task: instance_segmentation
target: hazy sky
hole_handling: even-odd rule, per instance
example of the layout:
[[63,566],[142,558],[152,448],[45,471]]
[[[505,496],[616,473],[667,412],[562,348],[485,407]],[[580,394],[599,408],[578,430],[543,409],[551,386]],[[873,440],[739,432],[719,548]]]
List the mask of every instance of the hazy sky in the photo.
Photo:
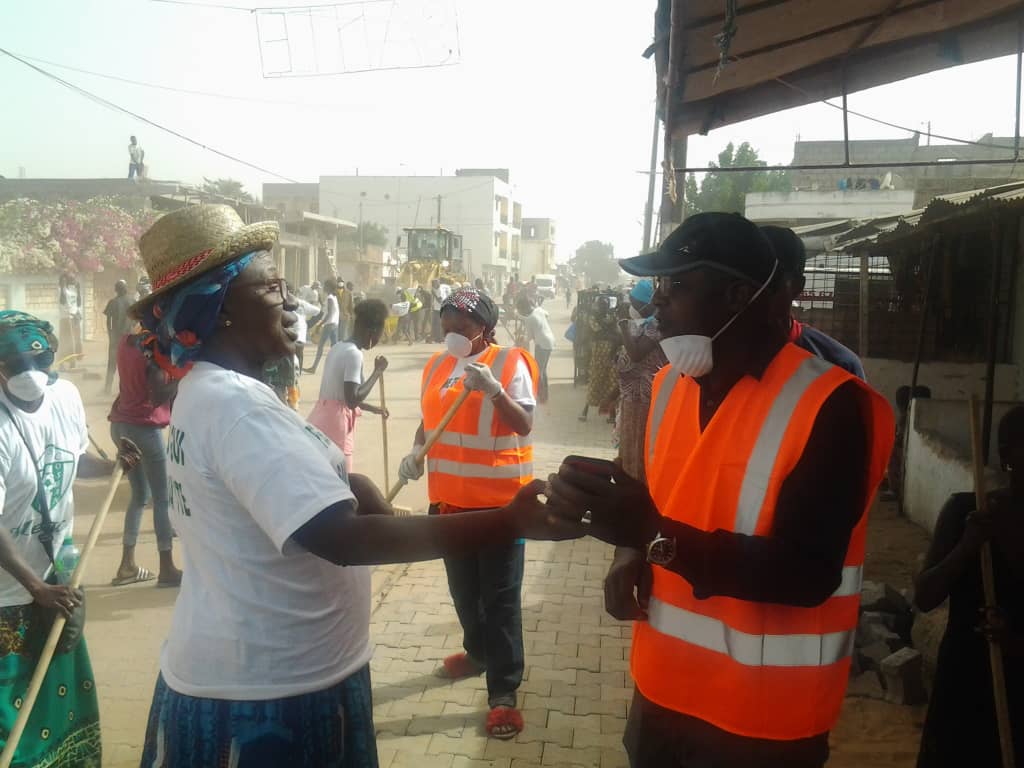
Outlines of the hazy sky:
[[[300,78],[264,79],[255,16],[242,11],[141,0],[4,0],[0,5],[0,46],[18,54],[140,81],[240,97],[233,99],[169,92],[36,64],[133,112],[291,179],[311,181],[328,174],[449,174],[459,167],[509,167],[525,216],[558,218],[560,257],[565,257],[587,239],[611,240],[619,257],[633,254],[640,246],[648,164],[654,99],[653,64],[639,56],[651,39],[654,0],[607,3],[577,0],[431,0],[437,8],[457,8],[459,63],[452,67]],[[204,176],[238,178],[259,195],[263,182],[281,180],[198,148],[127,115],[108,110],[0,54],[0,174],[16,178],[20,165],[33,177],[114,177],[127,174],[127,136],[139,136],[153,177],[198,182]],[[911,128],[932,121],[932,131],[973,140],[988,132],[1013,135],[1015,61],[1012,57],[946,71],[853,95],[850,107]],[[690,164],[707,164],[728,141],[750,141],[769,162],[789,163],[794,139],[842,138],[841,112],[816,104],[691,138]],[[850,130],[855,138],[900,137],[900,132],[853,117]],[[397,55],[416,54],[415,25],[395,27],[391,42]],[[454,36],[454,20],[441,13],[425,24],[440,24],[446,35]],[[275,0],[195,0],[236,6],[263,5]],[[406,11],[426,0],[395,0]],[[420,46],[425,55],[436,55],[427,40]],[[366,54],[351,48],[349,62]],[[364,7],[377,13],[381,2]]]

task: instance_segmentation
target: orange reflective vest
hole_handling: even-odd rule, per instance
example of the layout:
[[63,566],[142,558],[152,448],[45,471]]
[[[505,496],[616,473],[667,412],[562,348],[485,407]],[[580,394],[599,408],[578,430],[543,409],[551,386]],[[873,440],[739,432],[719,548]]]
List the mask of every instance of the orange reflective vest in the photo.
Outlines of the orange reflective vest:
[[[428,491],[431,504],[444,503],[466,509],[475,509],[499,507],[509,502],[521,487],[533,480],[533,450],[530,435],[520,436],[501,421],[491,400],[476,391],[470,395],[427,455]],[[422,375],[421,400],[424,430],[428,434],[435,428],[463,389],[462,377],[441,395],[442,387],[454,371],[457,359],[445,352],[438,352],[428,362]],[[531,373],[533,391],[537,388],[539,369],[532,357],[522,349],[491,345],[476,361],[489,365],[505,389],[511,384],[519,359],[524,360]]]
[[647,476],[651,494],[662,515],[706,531],[723,530],[758,536],[771,535],[780,486],[800,460],[821,406],[839,386],[852,381],[860,388],[869,455],[865,486],[865,510],[851,536],[839,588],[822,605],[807,607],[753,602],[720,596],[697,600],[689,583],[677,573],[656,565],[647,621],[635,624],[631,666],[636,685],[645,697],[666,708],[702,719],[726,731],[748,737],[789,740],[813,736],[830,730],[838,718],[847,683],[858,615],[868,511],[882,478],[894,440],[894,421],[890,406],[878,393],[844,370],[788,343],[769,364],[760,380],[746,376],[735,385],[702,433],[699,420],[700,389],[696,382],[664,367],[655,378],[646,442]]

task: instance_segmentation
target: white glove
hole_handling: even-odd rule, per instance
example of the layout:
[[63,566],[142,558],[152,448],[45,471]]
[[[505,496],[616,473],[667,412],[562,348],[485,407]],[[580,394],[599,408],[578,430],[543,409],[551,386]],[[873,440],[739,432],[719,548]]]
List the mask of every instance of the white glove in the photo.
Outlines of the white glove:
[[401,461],[398,472],[400,477],[407,482],[415,481],[421,478],[424,472],[423,464],[417,460],[417,455],[421,446],[416,446],[413,452],[405,456]]
[[495,379],[489,366],[481,363],[470,363],[466,368],[464,383],[465,388],[472,391],[479,391],[489,398],[497,396],[502,390],[500,382]]

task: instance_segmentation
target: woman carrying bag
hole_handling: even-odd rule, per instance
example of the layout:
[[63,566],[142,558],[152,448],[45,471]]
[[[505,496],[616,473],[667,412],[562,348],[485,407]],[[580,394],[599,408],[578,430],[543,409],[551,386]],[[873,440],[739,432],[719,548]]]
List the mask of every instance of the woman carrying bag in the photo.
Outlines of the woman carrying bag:
[[[77,388],[51,371],[57,346],[50,324],[24,312],[0,311],[0,506],[3,523],[0,527],[0,685],[6,693],[0,699],[0,741],[5,742],[14,724],[54,616],[59,612],[69,619],[13,759],[18,767],[100,768],[101,750],[98,703],[88,651],[82,635],[82,593],[58,582],[55,563],[67,571],[73,524],[73,479],[106,476],[112,472],[115,464],[86,454],[89,441],[83,404]],[[139,458],[118,457],[133,465]]]

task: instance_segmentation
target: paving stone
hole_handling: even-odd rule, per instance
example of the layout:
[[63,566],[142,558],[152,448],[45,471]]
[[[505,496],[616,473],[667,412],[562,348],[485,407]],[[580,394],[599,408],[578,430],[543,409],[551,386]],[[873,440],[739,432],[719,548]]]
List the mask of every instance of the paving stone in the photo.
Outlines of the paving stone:
[[599,766],[601,758],[601,749],[596,747],[585,749],[568,748],[553,744],[545,744],[542,764],[546,766],[584,766],[588,768]]
[[504,741],[496,739],[489,739],[484,752],[484,757],[488,759],[513,758],[520,758],[536,760],[542,757],[543,751],[547,746],[541,742]]
[[458,755],[454,757],[451,768],[511,768],[513,762],[509,759],[500,759],[494,760],[469,758]]
[[549,714],[548,727],[555,729],[561,728],[580,729],[585,729],[590,730],[596,733],[601,733],[601,716],[596,714],[580,715],[565,714],[561,712],[553,711]]

